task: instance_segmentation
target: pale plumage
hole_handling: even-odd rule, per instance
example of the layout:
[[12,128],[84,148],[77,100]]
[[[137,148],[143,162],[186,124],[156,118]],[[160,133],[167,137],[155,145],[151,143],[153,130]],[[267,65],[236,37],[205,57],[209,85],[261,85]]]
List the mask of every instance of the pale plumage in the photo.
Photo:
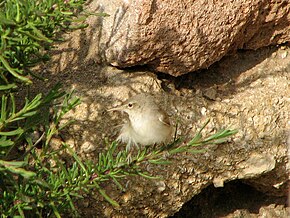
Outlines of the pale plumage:
[[168,142],[171,138],[172,134],[172,128],[168,117],[166,113],[155,103],[153,97],[150,95],[144,94],[140,94],[130,98],[123,104],[119,107],[111,109],[112,110],[124,111],[128,114],[129,118],[128,122],[124,124],[121,129],[120,134],[117,139],[118,140],[124,143],[127,143],[129,147],[133,144],[147,145],[164,143]]

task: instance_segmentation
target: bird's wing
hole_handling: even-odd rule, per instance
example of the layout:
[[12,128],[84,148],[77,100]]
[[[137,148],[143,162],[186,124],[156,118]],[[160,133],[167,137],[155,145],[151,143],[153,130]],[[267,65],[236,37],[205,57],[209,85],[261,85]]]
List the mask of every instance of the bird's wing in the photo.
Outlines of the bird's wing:
[[170,121],[167,115],[163,113],[160,113],[159,118],[158,116],[159,120],[160,121],[164,124],[168,126],[170,126]]

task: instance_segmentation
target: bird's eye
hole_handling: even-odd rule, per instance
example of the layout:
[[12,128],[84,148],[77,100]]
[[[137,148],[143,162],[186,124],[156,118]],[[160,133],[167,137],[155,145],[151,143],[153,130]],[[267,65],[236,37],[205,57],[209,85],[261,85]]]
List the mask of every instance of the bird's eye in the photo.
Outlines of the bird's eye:
[[131,104],[130,102],[128,105],[128,108],[132,108],[133,106],[132,102]]

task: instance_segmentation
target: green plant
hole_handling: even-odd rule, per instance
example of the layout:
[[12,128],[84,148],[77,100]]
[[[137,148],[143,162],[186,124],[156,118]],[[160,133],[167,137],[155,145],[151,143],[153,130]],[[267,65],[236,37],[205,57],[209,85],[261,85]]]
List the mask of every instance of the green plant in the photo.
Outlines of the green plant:
[[51,48],[54,42],[60,40],[56,37],[61,31],[76,28],[81,28],[86,26],[84,23],[73,27],[72,22],[78,21],[82,20],[76,18],[77,12],[82,10],[82,6],[86,0],[50,0],[46,1],[42,0],[39,1],[35,0],[4,0],[0,2],[0,56],[0,90],[8,90],[17,87],[17,84],[21,83],[32,84],[31,76],[37,76],[29,69],[41,61],[45,61],[49,59],[49,57],[45,51]]
[[[0,214],[4,217],[17,215],[24,216],[26,211],[33,211],[39,214],[38,208],[39,204],[41,209],[41,198],[37,200],[38,195],[32,193],[45,188],[45,181],[37,179],[39,175],[33,161],[38,161],[43,160],[41,156],[36,155],[35,150],[37,145],[42,144],[43,157],[48,149],[48,145],[53,135],[57,134],[64,127],[59,125],[60,120],[63,115],[79,103],[79,99],[71,99],[71,95],[61,91],[59,84],[55,87],[46,95],[38,94],[32,99],[26,95],[24,102],[15,97],[15,93],[19,91],[19,87],[32,84],[32,77],[41,78],[31,71],[31,67],[35,66],[41,61],[45,61],[49,59],[46,51],[52,48],[54,42],[59,41],[59,32],[87,26],[83,24],[74,27],[74,23],[84,20],[87,15],[82,18],[79,15],[85,0],[50,0],[46,1],[42,0],[4,0],[0,2],[0,97],[1,109],[0,122]],[[61,108],[58,108],[57,101],[61,98],[65,98]],[[53,106],[57,112],[50,114],[49,111]],[[34,132],[42,132],[41,136],[34,136]],[[35,185],[39,183],[43,186]],[[36,201],[32,200],[35,196]]]
[[[25,104],[18,112],[15,107],[15,101],[13,95],[9,98],[2,96],[1,108],[0,131],[0,149],[1,153],[0,164],[0,176],[1,182],[0,191],[0,213],[7,216],[13,214],[18,211],[20,215],[24,214],[23,210],[34,210],[39,207],[34,208],[32,205],[43,204],[39,196],[45,189],[47,183],[40,176],[39,168],[37,164],[46,161],[46,152],[51,151],[49,144],[53,135],[57,133],[68,124],[60,124],[61,118],[70,110],[80,103],[79,99],[73,97],[69,94],[60,91],[60,85],[57,85],[44,97],[40,94],[30,101],[26,99]],[[43,137],[45,134],[45,139],[40,135],[34,142],[32,135],[34,131],[38,131],[43,128]],[[41,155],[36,153],[35,149],[40,142],[42,145],[42,151]],[[52,105],[54,102],[54,108],[56,112],[49,116],[48,110]],[[64,98],[63,103],[59,105],[57,102],[60,98]],[[51,170],[43,166],[43,170]],[[20,148],[23,152],[18,152]],[[52,120],[52,126],[50,120]]]

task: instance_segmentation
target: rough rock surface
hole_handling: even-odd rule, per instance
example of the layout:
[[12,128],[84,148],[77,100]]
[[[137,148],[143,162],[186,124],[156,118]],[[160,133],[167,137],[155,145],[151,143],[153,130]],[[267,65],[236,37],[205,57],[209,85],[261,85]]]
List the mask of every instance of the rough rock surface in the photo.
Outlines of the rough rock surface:
[[225,184],[224,188],[216,188],[212,185],[206,188],[199,194],[193,197],[190,201],[183,205],[182,209],[175,214],[170,218],[182,218],[186,217],[203,218],[215,218],[219,217],[228,218],[259,218],[263,217],[268,218],[286,218],[290,217],[290,208],[284,203],[288,200],[286,196],[282,197],[272,196],[267,195],[264,193],[260,192],[251,186],[244,184],[243,180],[236,180]]
[[91,17],[89,22],[94,26],[99,26],[89,33],[93,39],[91,46],[98,48],[100,53],[105,60],[115,66],[124,67],[148,64],[154,70],[176,76],[208,67],[226,55],[234,52],[238,49],[256,49],[261,47],[290,41],[290,0],[246,0],[240,1],[216,0],[188,0],[184,1],[160,0],[118,0],[116,1],[92,1],[87,10],[104,11],[112,16],[103,19]]
[[224,217],[225,218],[259,218],[263,217],[268,218],[287,218],[290,216],[290,212],[289,208],[286,208],[281,205],[278,206],[274,205],[268,205],[270,206],[262,207],[261,207],[258,214],[252,213],[246,210],[236,210],[234,213]]
[[[121,122],[120,114],[107,112],[106,110],[126,99],[130,93],[149,92],[155,95],[162,103],[162,107],[166,108],[173,122],[178,118],[180,122],[179,134],[184,134],[190,137],[202,126],[207,118],[211,118],[211,122],[205,130],[207,134],[224,127],[238,129],[239,133],[232,138],[229,142],[221,146],[207,146],[207,153],[194,155],[183,153],[170,158],[174,164],[167,166],[157,166],[147,168],[152,174],[162,176],[163,180],[148,180],[138,177],[128,178],[121,183],[127,188],[125,192],[120,191],[117,187],[108,182],[102,186],[113,199],[120,203],[121,208],[115,208],[111,205],[96,192],[91,196],[86,196],[78,205],[81,209],[84,217],[165,217],[174,213],[187,201],[206,187],[213,184],[217,187],[222,187],[225,182],[238,179],[244,179],[259,187],[266,192],[285,195],[289,178],[289,169],[287,153],[287,138],[289,134],[290,91],[289,87],[290,61],[290,48],[286,47],[278,48],[269,48],[252,52],[241,52],[234,56],[228,57],[204,71],[175,78],[162,74],[156,75],[145,69],[134,69],[123,71],[115,68],[97,65],[93,60],[97,48],[92,47],[93,35],[86,35],[86,30],[81,30],[68,37],[72,38],[59,47],[49,66],[45,66],[40,72],[51,84],[62,81],[67,88],[74,88],[77,95],[82,98],[82,104],[66,118],[74,118],[77,122],[68,129],[64,137],[83,158],[97,159],[99,152],[106,149],[103,142],[104,138],[115,139],[117,130],[113,127]],[[40,89],[48,89],[39,81]]]

